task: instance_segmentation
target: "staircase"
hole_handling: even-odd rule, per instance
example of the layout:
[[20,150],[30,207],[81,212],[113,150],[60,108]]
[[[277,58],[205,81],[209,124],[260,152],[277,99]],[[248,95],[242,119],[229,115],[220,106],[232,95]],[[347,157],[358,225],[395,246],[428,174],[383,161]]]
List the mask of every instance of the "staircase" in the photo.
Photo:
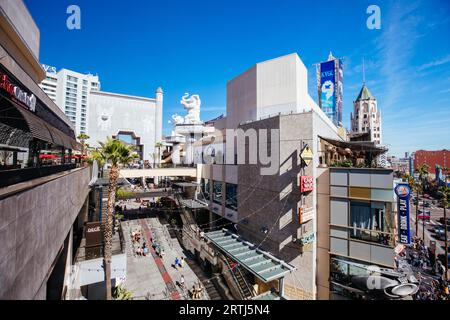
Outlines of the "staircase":
[[228,269],[227,271],[231,274],[243,300],[249,300],[256,296],[253,289],[249,284],[246,278],[245,274],[244,274],[239,266],[234,267],[232,271],[232,267],[236,263],[230,258],[226,256],[224,256],[226,264]]
[[220,292],[217,290],[212,281],[208,279],[205,273],[198,264],[194,261],[190,259],[186,259],[186,261],[189,266],[196,275],[201,282],[207,293],[211,301],[212,300],[224,300],[227,298],[222,296],[221,296]]

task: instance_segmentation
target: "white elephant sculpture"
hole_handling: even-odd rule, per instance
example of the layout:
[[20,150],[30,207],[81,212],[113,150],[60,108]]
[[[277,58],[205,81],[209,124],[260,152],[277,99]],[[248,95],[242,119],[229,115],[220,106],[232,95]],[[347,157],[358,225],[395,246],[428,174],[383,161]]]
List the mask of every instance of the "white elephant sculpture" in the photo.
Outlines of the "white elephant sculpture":
[[176,115],[172,115],[172,120],[169,122],[173,124],[173,125],[177,125],[182,124],[184,123],[184,119],[183,117],[178,115],[179,114],[174,114]]
[[187,111],[189,113],[185,116],[184,121],[185,124],[196,124],[201,122],[200,119],[200,111],[201,101],[199,95],[192,95],[188,100],[189,94],[190,93],[185,93],[185,94],[180,102],[184,107]]

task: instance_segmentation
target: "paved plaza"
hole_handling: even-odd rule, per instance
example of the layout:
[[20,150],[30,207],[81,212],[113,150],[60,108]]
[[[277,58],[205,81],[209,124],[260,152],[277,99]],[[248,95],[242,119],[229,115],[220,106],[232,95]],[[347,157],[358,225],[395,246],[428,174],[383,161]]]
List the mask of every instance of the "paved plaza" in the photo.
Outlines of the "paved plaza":
[[[189,291],[180,289],[179,282],[183,274],[186,288],[191,290],[194,284],[198,288],[199,279],[186,262],[183,267],[175,269],[173,265],[176,258],[187,258],[176,238],[171,238],[167,230],[167,226],[162,224],[157,217],[146,218],[126,221],[122,222],[122,227],[124,234],[127,257],[127,276],[124,285],[124,287],[133,293],[134,299],[141,300],[186,300],[191,299]],[[140,231],[142,235],[141,244],[145,241],[151,251],[145,256],[138,256],[133,244],[131,235],[133,231]],[[165,254],[162,260],[154,249],[151,240],[163,247]],[[202,290],[203,294],[201,300],[209,299],[206,290]]]

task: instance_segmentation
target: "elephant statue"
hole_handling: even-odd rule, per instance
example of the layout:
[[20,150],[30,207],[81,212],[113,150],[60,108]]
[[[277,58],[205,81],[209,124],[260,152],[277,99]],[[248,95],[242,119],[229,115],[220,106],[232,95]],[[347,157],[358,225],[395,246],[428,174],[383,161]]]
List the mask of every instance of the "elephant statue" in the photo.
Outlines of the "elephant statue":
[[179,114],[174,114],[176,115],[172,115],[172,120],[169,122],[174,125],[182,124],[184,123],[184,119],[183,117],[178,115]]
[[189,97],[189,93],[185,93],[180,102],[184,107],[187,111],[188,114],[185,116],[184,121],[185,124],[196,124],[201,122],[200,119],[200,111],[201,101],[199,95],[193,95]]

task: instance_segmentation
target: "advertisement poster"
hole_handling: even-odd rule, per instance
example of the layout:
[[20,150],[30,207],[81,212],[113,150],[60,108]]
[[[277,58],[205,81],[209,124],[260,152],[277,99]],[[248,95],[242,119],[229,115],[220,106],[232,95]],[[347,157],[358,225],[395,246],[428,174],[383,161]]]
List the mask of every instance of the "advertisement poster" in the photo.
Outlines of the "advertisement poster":
[[336,108],[336,87],[335,64],[335,60],[331,60],[323,63],[320,66],[320,105],[321,109],[325,112],[330,119],[334,119]]
[[404,184],[400,184],[395,188],[395,192],[398,198],[398,211],[399,227],[398,225],[399,233],[399,243],[404,244],[411,244],[410,223],[410,200],[411,190],[409,186]]

